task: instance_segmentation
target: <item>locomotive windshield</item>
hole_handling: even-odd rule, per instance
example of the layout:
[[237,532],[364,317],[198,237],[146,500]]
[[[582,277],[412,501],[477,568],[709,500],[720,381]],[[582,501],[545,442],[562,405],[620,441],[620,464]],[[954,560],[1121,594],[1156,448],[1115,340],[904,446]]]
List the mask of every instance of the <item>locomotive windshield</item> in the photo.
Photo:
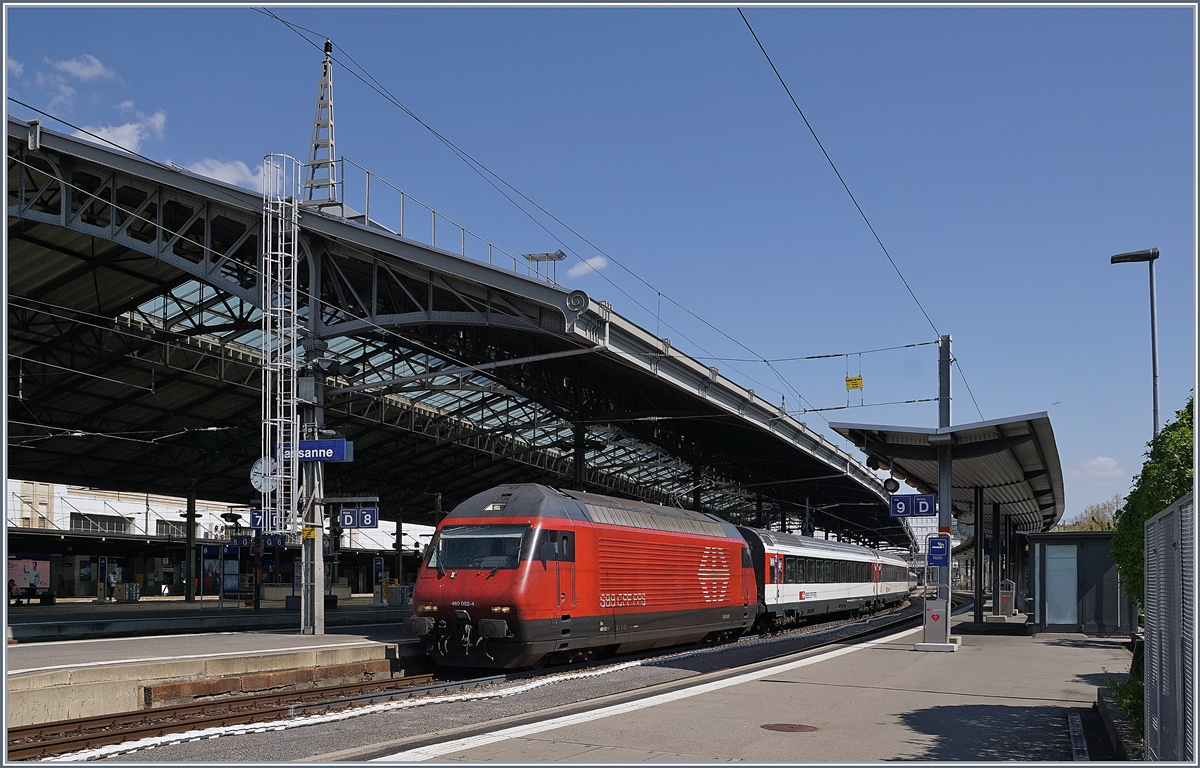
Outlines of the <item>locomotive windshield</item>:
[[428,567],[435,569],[513,569],[517,567],[523,539],[529,529],[528,525],[464,525],[444,527],[436,536],[430,547]]

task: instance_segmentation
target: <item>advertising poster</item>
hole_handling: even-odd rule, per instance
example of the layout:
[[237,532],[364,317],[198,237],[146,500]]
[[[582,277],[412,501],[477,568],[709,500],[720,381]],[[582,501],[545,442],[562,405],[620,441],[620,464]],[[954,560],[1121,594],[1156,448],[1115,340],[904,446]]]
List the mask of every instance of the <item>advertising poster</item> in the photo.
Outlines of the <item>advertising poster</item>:
[[79,573],[78,580],[85,581],[91,580],[92,576],[92,565],[90,560],[85,560],[81,559],[78,563],[79,567]]
[[216,595],[219,588],[217,573],[220,560],[205,558],[202,572],[201,585],[201,593],[207,595]]
[[224,560],[224,578],[223,589],[225,593],[232,593],[236,594],[239,590],[239,564],[238,560]]
[[18,588],[44,588],[47,584],[49,577],[49,560],[21,559],[9,559],[8,564],[8,579],[14,582]]

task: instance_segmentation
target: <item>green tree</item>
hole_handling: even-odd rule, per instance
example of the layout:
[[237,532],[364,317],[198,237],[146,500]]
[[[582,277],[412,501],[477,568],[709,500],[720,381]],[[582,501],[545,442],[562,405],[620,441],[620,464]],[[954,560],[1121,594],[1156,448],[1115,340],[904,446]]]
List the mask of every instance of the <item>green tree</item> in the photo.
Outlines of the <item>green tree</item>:
[[1119,493],[1104,501],[1087,506],[1080,515],[1068,522],[1055,526],[1052,531],[1108,531],[1115,530],[1117,515],[1124,502],[1123,496]]
[[1119,512],[1111,550],[1112,556],[1126,583],[1129,594],[1141,604],[1143,599],[1144,555],[1144,522],[1193,489],[1193,396],[1189,397],[1185,408],[1177,412],[1174,421],[1169,423],[1150,441],[1141,473],[1134,478],[1133,485],[1125,504]]

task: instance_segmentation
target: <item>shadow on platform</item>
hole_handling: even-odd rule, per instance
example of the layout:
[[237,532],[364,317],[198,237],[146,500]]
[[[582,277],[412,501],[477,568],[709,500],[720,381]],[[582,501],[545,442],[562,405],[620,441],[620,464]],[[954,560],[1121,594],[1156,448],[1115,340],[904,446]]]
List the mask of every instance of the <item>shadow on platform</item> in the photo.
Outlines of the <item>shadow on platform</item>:
[[995,762],[1000,761],[1072,761],[1071,743],[1068,734],[1067,707],[1039,706],[1028,707],[997,705],[964,705],[960,706],[939,706],[900,714],[900,721],[917,733],[927,735],[930,739],[914,739],[915,752],[896,756],[902,760]]

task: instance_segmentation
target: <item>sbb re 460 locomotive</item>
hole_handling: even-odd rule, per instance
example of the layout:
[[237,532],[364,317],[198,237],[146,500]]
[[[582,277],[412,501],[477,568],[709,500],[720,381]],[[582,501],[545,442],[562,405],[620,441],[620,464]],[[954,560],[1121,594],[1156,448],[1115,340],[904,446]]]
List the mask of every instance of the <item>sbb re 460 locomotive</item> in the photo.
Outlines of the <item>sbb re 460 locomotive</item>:
[[[589,660],[600,653],[634,651],[704,640],[730,641],[758,624],[769,627],[818,612],[858,609],[907,598],[906,574],[890,585],[881,579],[906,572],[902,561],[859,546],[834,545],[790,535],[738,527],[708,514],[529,484],[498,486],[460,503],[439,525],[420,567],[414,592],[414,616],[403,623],[406,633],[424,638],[431,659],[441,665],[509,668],[539,666],[547,661]],[[815,579],[810,586],[795,579]]]

